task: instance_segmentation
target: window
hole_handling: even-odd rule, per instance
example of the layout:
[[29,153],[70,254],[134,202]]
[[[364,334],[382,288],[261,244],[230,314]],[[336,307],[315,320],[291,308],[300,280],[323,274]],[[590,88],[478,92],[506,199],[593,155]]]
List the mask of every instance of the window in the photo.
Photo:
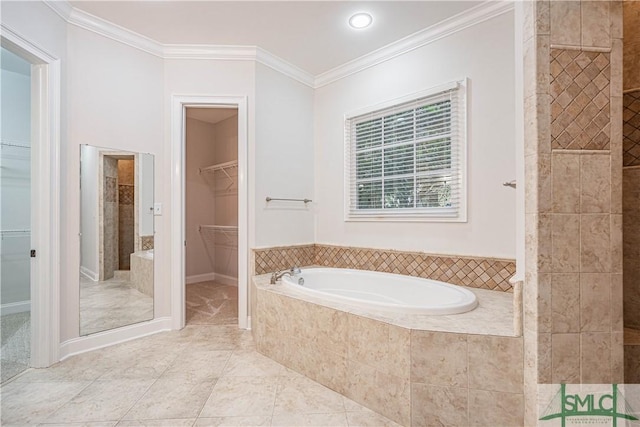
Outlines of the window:
[[399,220],[466,221],[465,162],[466,158],[465,117],[465,82],[457,82],[427,93],[423,93],[379,107],[367,112],[347,115],[345,123],[346,175],[346,220]]

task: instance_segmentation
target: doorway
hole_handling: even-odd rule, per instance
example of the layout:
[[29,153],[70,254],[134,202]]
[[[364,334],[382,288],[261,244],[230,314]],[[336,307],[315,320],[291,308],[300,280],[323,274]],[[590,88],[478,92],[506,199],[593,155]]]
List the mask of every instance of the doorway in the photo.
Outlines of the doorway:
[[[27,367],[47,367],[59,360],[59,275],[60,267],[59,252],[60,230],[59,221],[60,191],[59,157],[60,143],[60,60],[2,25],[1,45],[4,65],[6,57],[16,68],[5,71],[13,73],[6,81],[3,69],[2,107],[2,143],[0,161],[2,177],[2,191],[0,228],[2,232],[2,287],[13,285],[15,292],[8,292],[12,300],[3,300],[0,315],[21,313],[29,321],[2,322],[3,328],[10,324],[15,327],[2,330],[2,355],[7,356],[5,344],[13,347],[14,355],[21,354],[11,361],[15,364],[11,369],[3,356],[2,363],[2,383]],[[16,95],[12,90],[21,87],[20,108],[7,97]],[[5,90],[4,82],[14,81],[10,90]],[[10,116],[20,111],[21,119]]]
[[[172,329],[182,329],[186,322],[186,298],[187,276],[186,261],[188,240],[187,231],[191,233],[191,243],[201,242],[201,248],[212,268],[224,267],[219,275],[212,271],[216,280],[223,281],[222,285],[227,286],[224,279],[235,279],[232,274],[223,273],[233,271],[233,249],[237,246],[237,318],[237,326],[244,329],[249,327],[248,308],[248,282],[249,248],[252,241],[252,231],[248,228],[251,223],[248,205],[249,186],[247,178],[248,162],[248,119],[247,98],[243,96],[199,96],[173,95],[172,101],[170,152],[172,161],[171,194],[171,209],[173,213],[171,221],[171,259],[172,263],[171,284]],[[237,111],[236,123],[237,127],[237,168],[235,183],[229,186],[229,180],[234,172],[227,168],[228,179],[224,171],[218,168],[223,164],[234,161],[219,157],[217,161],[214,154],[213,162],[193,169],[192,173],[201,173],[200,168],[214,167],[213,187],[209,184],[208,191],[214,194],[219,190],[232,192],[236,185],[237,211],[235,226],[231,220],[231,216],[227,216],[225,222],[215,223],[215,213],[209,222],[199,223],[187,230],[187,204],[186,198],[187,188],[187,113],[188,109],[228,109]],[[208,237],[202,233],[203,225],[219,228],[204,231],[218,233],[218,237]],[[225,176],[226,184],[214,176],[221,173]],[[213,245],[205,246],[207,240],[212,240]],[[198,280],[197,275],[193,274],[191,280]],[[223,214],[217,218],[222,220]]]
[[238,324],[238,112],[237,108],[209,108],[187,107],[186,112],[185,149],[185,223],[186,243],[185,266],[186,324]]
[[1,263],[0,295],[1,301],[1,373],[3,382],[22,372],[30,366],[31,341],[31,275],[30,268],[31,230],[31,105],[31,64],[7,49],[1,48],[1,84],[2,102],[1,137],[0,198],[2,231],[0,243]]

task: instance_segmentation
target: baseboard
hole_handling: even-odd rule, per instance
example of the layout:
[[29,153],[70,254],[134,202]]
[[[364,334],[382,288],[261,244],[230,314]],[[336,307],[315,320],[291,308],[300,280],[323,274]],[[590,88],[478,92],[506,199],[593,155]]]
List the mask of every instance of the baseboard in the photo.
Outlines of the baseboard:
[[80,270],[81,275],[82,275],[90,280],[94,281],[98,281],[99,279],[99,275],[91,270],[81,265]]
[[93,334],[87,336],[75,338],[64,342],[60,345],[60,361],[75,355],[102,348],[139,338],[161,332],[171,330],[172,323],[170,317],[161,317],[153,320]]
[[207,281],[214,281],[221,284],[232,286],[238,286],[238,281],[237,277],[229,276],[211,272],[213,273],[209,273],[201,274],[197,275],[187,276],[185,282],[187,285]]
[[238,286],[238,279],[239,278],[230,276],[214,273],[214,279],[212,279],[218,283],[230,286]]
[[28,299],[28,301],[23,301],[12,303],[2,304],[0,307],[0,314],[3,315],[14,314],[18,313],[27,312],[31,310],[31,303]]
[[185,283],[187,284],[191,284],[196,283],[207,281],[211,281],[215,280],[215,273],[204,273],[206,274],[201,274],[197,275],[187,276],[186,279]]

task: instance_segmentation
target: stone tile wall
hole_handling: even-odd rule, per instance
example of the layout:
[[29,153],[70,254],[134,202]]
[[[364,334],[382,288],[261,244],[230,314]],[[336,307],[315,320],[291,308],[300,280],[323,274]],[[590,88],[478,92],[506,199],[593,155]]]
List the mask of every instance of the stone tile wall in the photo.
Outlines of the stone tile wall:
[[551,383],[623,383],[622,257],[622,1],[535,1],[525,3],[524,53],[525,73],[525,200],[526,267],[523,301],[524,309],[525,425],[537,425],[537,385]]
[[625,167],[640,166],[640,90],[635,90],[624,94],[623,99],[623,118],[624,122],[623,127],[623,164]]
[[255,296],[254,323],[254,335],[258,351],[320,383],[405,426],[448,425],[522,425],[524,401],[522,391],[522,376],[523,345],[522,337],[505,337],[411,330],[283,295],[253,286],[251,294]]
[[624,311],[625,337],[625,383],[640,383],[640,209],[640,43],[640,2],[628,1],[624,3],[624,65],[623,126],[623,229],[624,263],[623,267]]
[[311,245],[258,249],[255,250],[255,274],[262,274],[289,268],[293,266],[317,265],[329,267],[358,269],[394,273],[432,279],[465,286],[501,291],[512,292],[512,286],[508,281],[515,273],[515,260],[486,258],[446,256],[421,253],[315,244]]
[[154,237],[153,235],[151,236],[140,236],[140,244],[141,250],[147,250],[154,249]]

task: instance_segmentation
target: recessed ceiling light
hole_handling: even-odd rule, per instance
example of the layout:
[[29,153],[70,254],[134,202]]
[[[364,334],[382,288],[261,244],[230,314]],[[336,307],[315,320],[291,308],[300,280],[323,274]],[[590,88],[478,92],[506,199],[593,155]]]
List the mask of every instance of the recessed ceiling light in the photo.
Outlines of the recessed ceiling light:
[[371,15],[367,13],[356,13],[350,17],[349,21],[349,25],[353,28],[358,29],[362,29],[367,27],[371,25],[373,19]]

